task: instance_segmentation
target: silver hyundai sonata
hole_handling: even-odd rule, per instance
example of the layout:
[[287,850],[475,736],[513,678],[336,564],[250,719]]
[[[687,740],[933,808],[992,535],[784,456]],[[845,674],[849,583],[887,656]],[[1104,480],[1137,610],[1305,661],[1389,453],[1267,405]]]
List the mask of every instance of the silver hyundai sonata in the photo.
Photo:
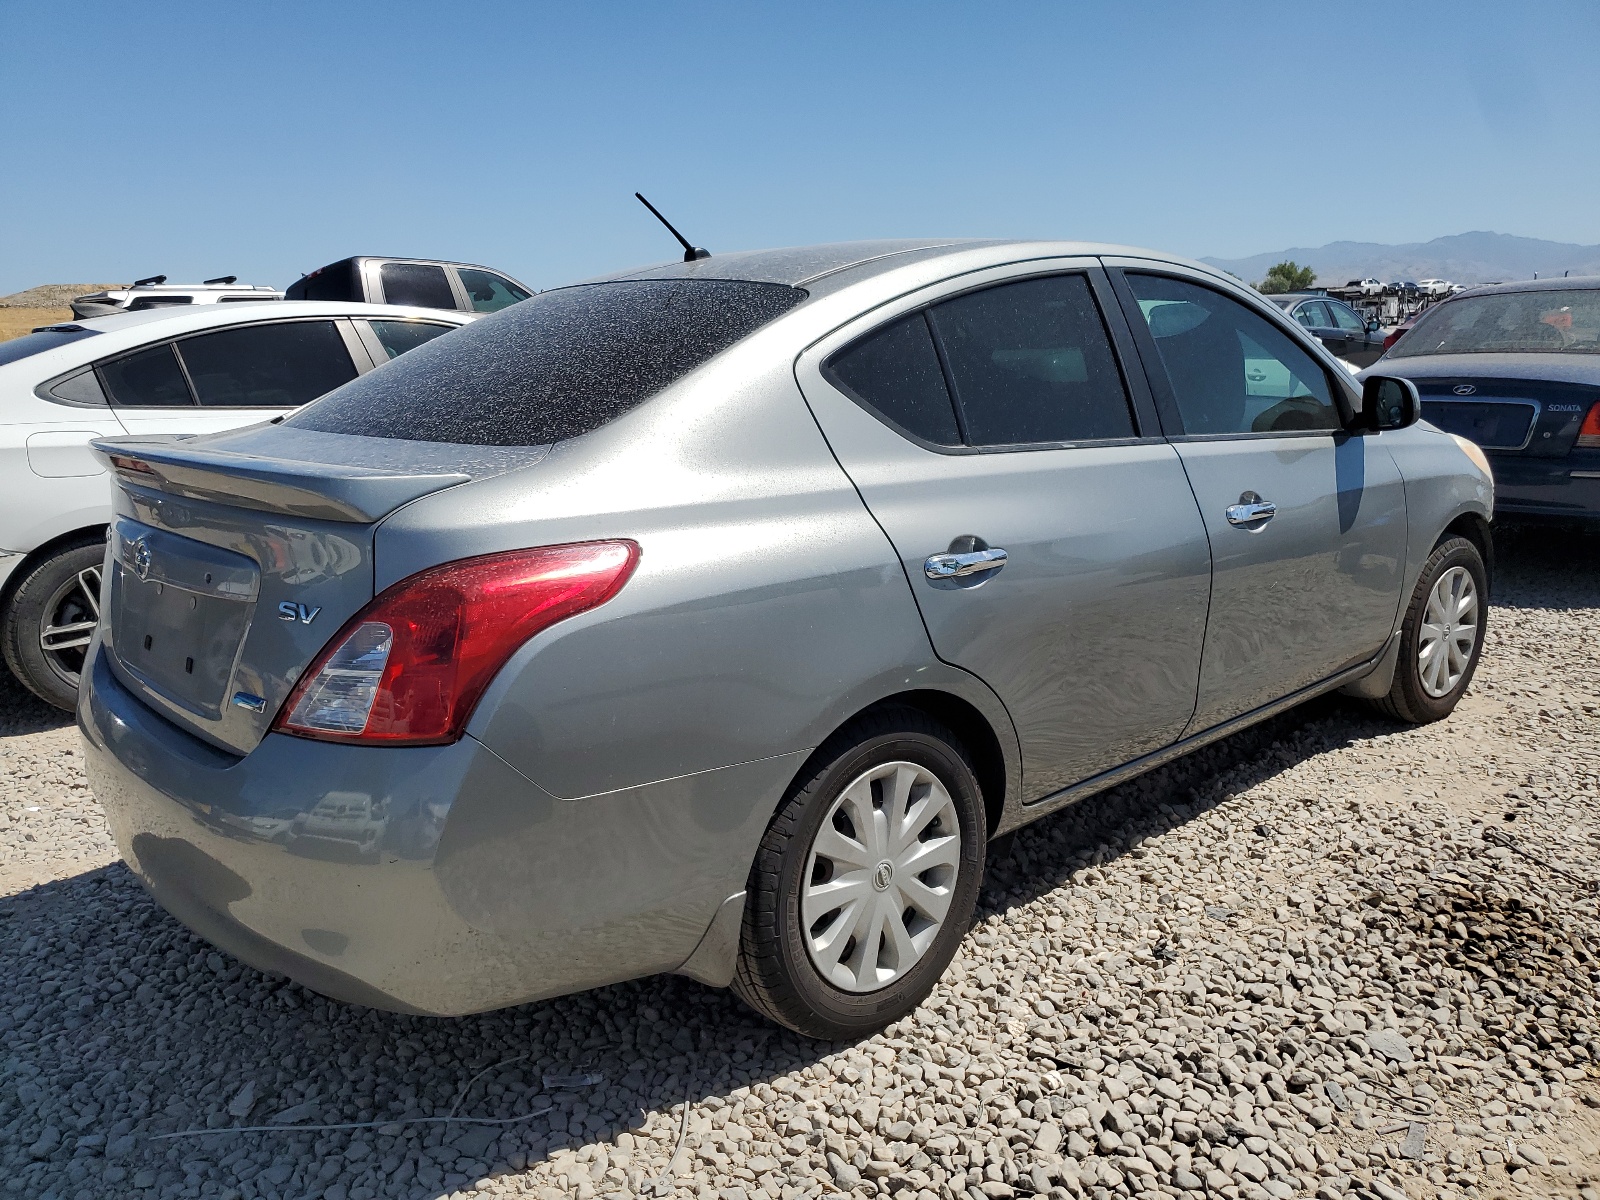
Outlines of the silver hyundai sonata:
[[1413,723],[1447,716],[1473,676],[1487,617],[1493,480],[1476,446],[1419,422],[1413,386],[1376,375],[1360,391],[1336,360],[1270,304],[1218,271],[1150,252],[1083,243],[903,241],[710,256],[546,292],[407,354],[278,422],[211,436],[98,441],[119,482],[106,562],[107,595],[79,703],[92,780],[127,860],[162,905],[216,945],[336,998],[402,1012],[464,1014],[666,971],[733,988],[768,1018],[820,1038],[853,1038],[907,1013],[928,992],[969,925],[990,839],[1323,691],[1342,687]]

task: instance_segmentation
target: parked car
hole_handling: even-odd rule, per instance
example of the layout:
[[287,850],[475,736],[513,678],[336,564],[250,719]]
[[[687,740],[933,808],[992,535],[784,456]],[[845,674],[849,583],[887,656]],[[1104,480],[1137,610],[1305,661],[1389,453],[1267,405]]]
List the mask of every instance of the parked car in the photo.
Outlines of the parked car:
[[1411,329],[1426,310],[1419,308],[1385,333],[1382,348],[1385,353],[1402,337]]
[[11,672],[43,699],[70,710],[75,702],[81,665],[99,610],[99,588],[112,489],[103,466],[88,449],[91,438],[124,433],[201,434],[275,418],[398,354],[473,318],[410,308],[279,302],[256,306],[214,304],[140,311],[51,326],[0,344],[0,646]]
[[1367,318],[1350,306],[1329,296],[1303,293],[1284,293],[1268,297],[1314,335],[1335,355],[1358,368],[1371,365],[1383,354],[1383,336],[1379,321]]
[[490,313],[530,297],[531,290],[503,273],[475,265],[429,260],[358,256],[339,261],[302,276],[285,291],[288,299],[354,301],[395,304],[478,313]]
[[1432,297],[1440,297],[1450,294],[1455,285],[1450,280],[1436,279],[1425,279],[1417,282],[1417,289],[1425,295]]
[[1498,511],[1523,517],[1600,520],[1600,277],[1539,280],[1477,288],[1444,300],[1427,309],[1373,370],[1412,379],[1420,390],[1425,420],[1470,439],[1486,450],[1496,476]]
[[157,308],[220,303],[274,301],[284,299],[284,293],[267,285],[238,285],[236,276],[224,276],[207,280],[199,284],[168,284],[165,274],[138,280],[127,288],[113,288],[76,297],[69,303],[75,318],[84,319]]
[[[95,443],[119,481],[104,607],[79,704],[90,778],[125,857],[160,902],[211,942],[336,998],[404,1012],[462,1014],[671,970],[726,987],[773,1020],[815,1037],[856,1037],[910,1011],[946,966],[971,921],[988,840],[1321,692],[1348,686],[1408,722],[1443,718],[1472,677],[1485,628],[1492,479],[1472,444],[1415,422],[1416,391],[1402,380],[1354,381],[1311,334],[1245,286],[1204,265],[1085,243],[886,242],[713,256],[545,292],[341,388],[275,424],[192,439],[120,438]],[[322,825],[333,807],[372,837],[338,863],[248,836],[254,814]],[[437,814],[409,835],[410,858],[395,843],[401,814]]]
[[1373,277],[1347,281],[1346,287],[1350,289],[1356,289],[1363,295],[1380,295],[1384,289],[1383,283]]

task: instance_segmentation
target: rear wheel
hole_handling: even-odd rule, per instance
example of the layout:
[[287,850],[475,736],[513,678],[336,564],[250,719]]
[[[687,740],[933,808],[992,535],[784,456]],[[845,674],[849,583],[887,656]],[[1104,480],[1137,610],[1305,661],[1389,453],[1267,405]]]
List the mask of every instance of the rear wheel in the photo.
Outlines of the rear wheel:
[[967,753],[950,731],[915,709],[894,709],[866,717],[829,740],[809,777],[798,781],[766,830],[751,873],[734,990],[766,1017],[808,1036],[837,1040],[858,1039],[907,1014],[921,1002],[951,960],[971,921],[983,869],[986,823],[981,793]]
[[1374,703],[1387,714],[1402,721],[1419,724],[1440,720],[1449,715],[1470,683],[1479,660],[1487,624],[1487,573],[1479,550],[1468,539],[1452,536],[1440,542],[1423,568],[1410,601],[1402,631],[1398,665],[1389,695]]
[[25,686],[52,705],[70,711],[74,708],[86,651],[98,620],[104,538],[86,538],[60,548],[28,570],[11,595],[0,628],[0,639],[8,667]]

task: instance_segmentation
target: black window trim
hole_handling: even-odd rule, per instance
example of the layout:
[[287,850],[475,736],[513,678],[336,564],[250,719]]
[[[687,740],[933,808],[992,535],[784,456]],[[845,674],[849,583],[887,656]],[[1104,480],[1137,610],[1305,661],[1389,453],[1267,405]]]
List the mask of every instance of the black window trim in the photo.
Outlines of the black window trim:
[[[1113,292],[1122,310],[1154,398],[1166,441],[1177,443],[1323,437],[1362,432],[1354,426],[1359,414],[1359,396],[1353,383],[1339,377],[1348,373],[1335,361],[1330,365],[1326,360],[1333,356],[1320,341],[1279,305],[1233,294],[1221,281],[1161,260],[1123,260],[1105,263]],[[1342,425],[1334,429],[1192,434],[1184,432],[1181,415],[1158,350],[1125,275],[1130,273],[1164,277],[1206,288],[1262,316],[1313,357],[1325,373]]]
[[[893,313],[829,350],[816,367],[823,380],[888,428],[924,450],[950,456],[1128,446],[1164,442],[1154,402],[1137,361],[1128,351],[1126,320],[1106,280],[1104,268],[1094,264],[1061,265],[1059,260],[1032,260],[1026,263],[1004,264],[1000,269],[1028,266],[1034,269],[988,278],[995,268],[978,268],[986,278],[926,298],[914,306]],[[982,445],[966,444],[966,424],[943,346],[926,313],[934,307],[966,295],[1032,279],[1074,274],[1085,275],[1123,385],[1134,435],[1126,437]],[[922,315],[934,346],[963,445],[953,446],[931,442],[902,427],[841,381],[830,367],[833,359],[864,339],[912,315]],[[946,280],[935,286],[942,287],[954,281]]]
[[[230,322],[211,326],[142,345],[110,355],[48,381],[41,388],[55,385],[85,369],[95,371],[107,400],[106,408],[144,411],[184,411],[209,407],[200,402],[184,357],[176,348],[181,342],[213,333],[260,327],[312,322],[329,322],[333,323],[359,377],[379,365],[354,330],[350,318],[338,315],[302,315],[266,318],[254,321]],[[172,349],[192,400],[189,405],[118,405],[100,372],[102,367],[163,345]],[[43,397],[61,404],[72,404],[57,397]],[[74,407],[100,407],[75,403]],[[240,411],[257,411],[242,406]]]
[[[105,410],[111,408],[109,396],[96,371],[97,363],[91,362],[77,366],[50,378],[36,385],[33,392],[36,397],[47,402],[65,407],[88,410]],[[97,383],[104,398],[100,403],[70,400],[53,394],[53,389],[84,374],[95,374]]]

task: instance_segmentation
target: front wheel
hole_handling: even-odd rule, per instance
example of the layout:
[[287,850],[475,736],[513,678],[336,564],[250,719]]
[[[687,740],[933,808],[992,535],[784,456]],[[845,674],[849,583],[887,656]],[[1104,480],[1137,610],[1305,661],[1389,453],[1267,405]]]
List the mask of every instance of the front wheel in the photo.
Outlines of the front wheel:
[[1441,720],[1452,712],[1473,677],[1480,657],[1487,624],[1487,575],[1481,554],[1473,543],[1462,537],[1448,537],[1436,547],[1420,575],[1406,613],[1395,677],[1389,695],[1374,702],[1386,714],[1409,723],[1420,724]]
[[814,769],[793,787],[765,832],[750,877],[734,990],[753,1008],[772,1020],[813,1038],[857,1040],[906,1015],[922,1001],[947,966],[971,922],[983,870],[986,827],[983,799],[971,762],[953,733],[917,710],[895,709],[867,716],[833,737],[814,761]]

